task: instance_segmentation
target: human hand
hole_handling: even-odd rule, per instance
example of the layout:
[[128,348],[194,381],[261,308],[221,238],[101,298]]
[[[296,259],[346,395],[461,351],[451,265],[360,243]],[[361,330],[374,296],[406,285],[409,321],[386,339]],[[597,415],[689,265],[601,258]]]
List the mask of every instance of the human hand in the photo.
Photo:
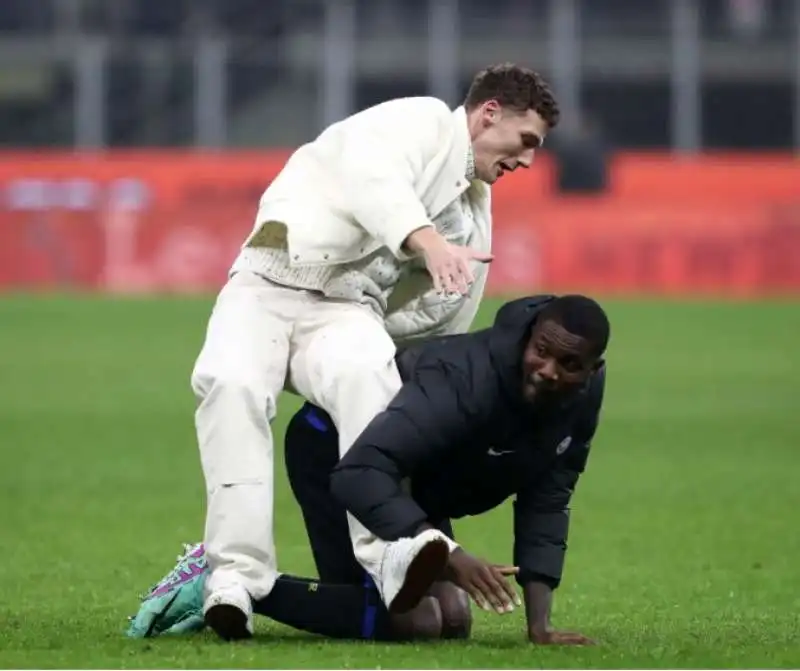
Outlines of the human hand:
[[488,263],[494,259],[491,254],[472,249],[467,247],[450,243],[433,228],[428,227],[415,231],[409,236],[407,244],[410,249],[421,254],[428,272],[432,279],[434,288],[437,292],[458,293],[465,296],[469,291],[470,286],[474,281],[474,275],[470,266],[472,261]]
[[518,567],[494,565],[469,554],[459,547],[451,553],[446,572],[446,578],[468,593],[479,607],[485,610],[493,610],[500,614],[512,612],[515,606],[521,605],[521,600],[510,583],[506,580],[506,576],[515,575],[518,571]]

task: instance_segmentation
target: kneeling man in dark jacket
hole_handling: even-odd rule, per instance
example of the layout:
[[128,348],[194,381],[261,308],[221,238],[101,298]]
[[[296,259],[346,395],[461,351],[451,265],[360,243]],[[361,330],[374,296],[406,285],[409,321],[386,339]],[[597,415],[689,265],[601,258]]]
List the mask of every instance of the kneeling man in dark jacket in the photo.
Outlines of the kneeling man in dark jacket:
[[609,339],[609,322],[601,306],[587,297],[573,295],[527,297],[503,305],[492,327],[469,334],[445,337],[415,345],[398,353],[397,363],[405,385],[387,409],[375,418],[340,461],[334,422],[320,409],[307,403],[292,419],[286,435],[285,454],[290,483],[302,510],[321,582],[364,584],[365,573],[352,554],[346,520],[347,510],[376,535],[390,541],[436,526],[453,539],[451,519],[484,513],[514,495],[514,567],[496,566],[473,556],[453,541],[447,570],[428,592],[437,600],[445,637],[468,637],[471,623],[468,595],[481,607],[507,613],[520,601],[504,576],[514,574],[523,591],[529,640],[538,643],[582,644],[591,642],[581,635],[553,630],[550,623],[551,598],[561,579],[567,544],[570,499],[587,460],[602,405],[605,377],[604,353]]

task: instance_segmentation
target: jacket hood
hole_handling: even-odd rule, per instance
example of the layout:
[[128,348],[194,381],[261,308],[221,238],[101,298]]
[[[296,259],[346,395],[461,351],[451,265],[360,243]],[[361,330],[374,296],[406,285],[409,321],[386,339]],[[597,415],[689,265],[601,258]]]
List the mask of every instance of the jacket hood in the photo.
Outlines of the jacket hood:
[[537,314],[546,304],[557,297],[553,295],[544,294],[521,298],[504,304],[496,314],[494,322],[494,328],[502,330],[516,331],[522,336],[535,320]]
[[504,304],[496,314],[489,341],[490,354],[494,364],[500,375],[505,389],[509,392],[509,398],[522,403],[521,391],[522,387],[522,357],[531,329],[543,307],[556,297],[553,295],[545,294],[521,298]]
[[[502,379],[503,385],[510,401],[525,405],[522,395],[522,358],[533,326],[543,308],[554,299],[555,295],[544,294],[526,297],[504,304],[496,315],[489,342],[490,355]],[[604,366],[597,374],[592,375],[585,386],[576,393],[564,397],[559,403],[561,407],[565,408],[583,398],[592,385],[603,384],[605,372]]]

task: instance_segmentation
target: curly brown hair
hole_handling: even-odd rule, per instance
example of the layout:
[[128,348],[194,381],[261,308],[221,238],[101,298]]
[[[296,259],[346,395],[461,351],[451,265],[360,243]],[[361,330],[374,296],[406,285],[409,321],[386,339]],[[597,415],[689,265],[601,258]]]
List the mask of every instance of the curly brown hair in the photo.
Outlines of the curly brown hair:
[[534,70],[510,63],[504,63],[491,66],[479,72],[474,78],[467,93],[464,105],[467,110],[472,110],[488,100],[496,100],[501,106],[521,112],[531,109],[535,110],[551,128],[557,126],[560,116],[560,110],[553,94],[542,76]]

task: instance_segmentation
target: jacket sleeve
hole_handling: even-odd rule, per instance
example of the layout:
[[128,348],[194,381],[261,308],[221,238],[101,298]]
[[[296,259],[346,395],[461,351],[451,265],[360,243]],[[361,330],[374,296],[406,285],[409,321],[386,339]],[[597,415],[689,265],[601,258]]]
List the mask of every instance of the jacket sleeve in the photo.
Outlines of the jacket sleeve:
[[604,391],[605,373],[603,369],[598,372],[590,390],[585,410],[578,418],[574,426],[571,445],[544,477],[533,481],[520,492],[514,504],[514,562],[520,569],[516,580],[522,585],[534,580],[548,583],[554,590],[560,584],[566,555],[570,511],[569,504],[578,481],[586,466],[591,443],[597,429]]
[[399,258],[406,259],[402,246],[409,233],[432,224],[415,189],[415,183],[421,178],[428,163],[452,142],[451,111],[442,101],[431,98],[395,102],[387,105],[378,117],[368,119],[363,126],[354,124],[346,129],[342,140],[339,164],[339,182],[350,210],[357,223]]
[[369,530],[382,539],[392,540],[412,534],[428,519],[425,513],[402,487],[403,479],[410,476],[420,463],[435,459],[456,445],[463,444],[470,430],[468,419],[473,413],[465,407],[466,386],[461,372],[444,362],[419,364],[411,380],[407,381],[387,409],[372,421],[334,469],[331,476],[331,489],[335,498]]

